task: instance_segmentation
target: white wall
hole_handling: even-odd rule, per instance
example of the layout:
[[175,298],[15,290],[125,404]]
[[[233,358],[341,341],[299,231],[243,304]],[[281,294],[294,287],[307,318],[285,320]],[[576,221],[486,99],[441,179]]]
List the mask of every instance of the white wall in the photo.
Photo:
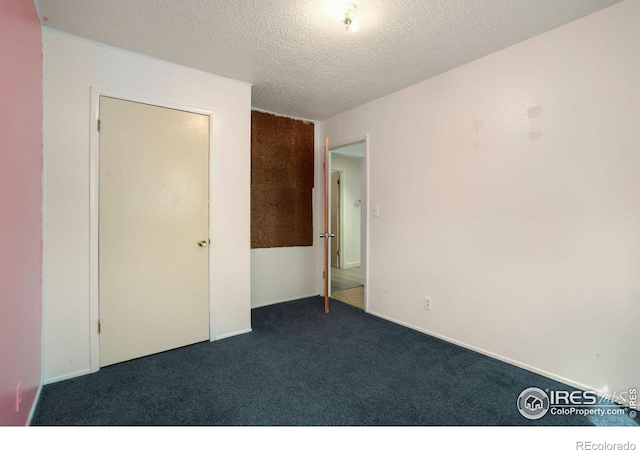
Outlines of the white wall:
[[[318,278],[321,274],[321,269],[318,268],[316,243],[313,247],[296,247],[251,249],[251,293],[252,299],[251,304],[252,308],[319,295]],[[316,231],[314,228],[314,241],[319,240],[315,237]]]
[[90,87],[159,102],[214,112],[211,201],[213,216],[211,279],[213,338],[250,331],[250,86],[245,84],[90,42],[45,29],[43,33],[44,57],[44,239],[43,284],[43,375],[45,382],[87,373],[90,368],[90,338],[96,327],[90,321],[89,299],[90,223],[90,127],[94,126],[90,110]]
[[362,206],[355,203],[362,200],[362,195],[361,158],[351,157],[338,154],[333,151],[331,153],[331,170],[341,171],[342,221],[342,240],[341,245],[344,268],[360,267],[361,220]]
[[[369,133],[370,202],[380,204],[380,217],[370,218],[369,308],[371,312],[479,350],[580,387],[622,391],[638,384],[640,357],[635,343],[640,342],[640,173],[640,2],[629,0],[325,121],[326,132],[334,143]],[[423,296],[433,297],[432,311],[423,310]]]

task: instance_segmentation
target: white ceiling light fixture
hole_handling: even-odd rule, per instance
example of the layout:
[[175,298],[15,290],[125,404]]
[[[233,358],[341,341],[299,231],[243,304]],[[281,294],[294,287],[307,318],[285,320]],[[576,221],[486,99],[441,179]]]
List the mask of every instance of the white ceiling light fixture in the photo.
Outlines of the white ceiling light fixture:
[[356,12],[357,8],[355,4],[348,4],[345,9],[344,15],[344,19],[342,21],[345,25],[345,29],[355,33],[359,31],[360,27],[358,22],[354,19]]

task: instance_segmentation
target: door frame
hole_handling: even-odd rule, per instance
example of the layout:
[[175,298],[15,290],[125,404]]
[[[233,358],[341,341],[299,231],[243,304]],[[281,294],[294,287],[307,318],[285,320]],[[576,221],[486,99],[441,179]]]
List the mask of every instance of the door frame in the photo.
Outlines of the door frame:
[[[214,184],[211,178],[215,166],[213,146],[214,120],[214,112],[187,105],[179,104],[165,99],[151,98],[129,93],[99,88],[92,86],[90,92],[90,153],[89,157],[90,165],[89,198],[90,206],[89,229],[89,325],[90,349],[90,373],[99,371],[99,334],[98,330],[99,310],[99,259],[98,255],[99,219],[99,152],[100,134],[97,128],[100,110],[99,103],[101,95],[129,101],[209,116],[209,238],[213,237],[214,225],[213,209],[214,203]],[[215,340],[215,303],[212,297],[212,269],[215,263],[215,254],[208,245],[209,261],[209,325],[210,341]]]
[[[339,194],[339,205],[337,223],[337,234],[330,228],[330,232],[335,234],[338,241],[337,252],[338,250],[337,260],[338,268],[344,268],[344,262],[343,258],[344,252],[343,246],[342,231],[344,229],[343,212],[344,199],[343,194],[343,186],[344,170],[336,170],[331,167],[331,173],[335,172],[338,173],[340,185]],[[330,203],[329,214],[330,226],[333,216],[333,204],[332,200],[333,188],[333,180],[329,190],[329,201]],[[331,264],[329,264],[331,269]]]
[[[370,257],[370,216],[369,212],[370,170],[369,147],[370,143],[369,134],[356,136],[346,139],[333,142],[330,141],[329,149],[329,153],[342,147],[359,143],[364,143],[365,152],[364,153],[364,167],[362,183],[363,196],[361,208],[363,208],[363,212],[361,218],[361,231],[364,235],[360,237],[365,245],[361,245],[361,278],[364,272],[364,311],[369,313],[369,291],[370,279],[369,275]],[[331,157],[329,157],[326,165],[329,171],[331,170],[330,163]],[[328,281],[330,286],[331,281],[329,269]],[[362,267],[364,263],[364,271]]]

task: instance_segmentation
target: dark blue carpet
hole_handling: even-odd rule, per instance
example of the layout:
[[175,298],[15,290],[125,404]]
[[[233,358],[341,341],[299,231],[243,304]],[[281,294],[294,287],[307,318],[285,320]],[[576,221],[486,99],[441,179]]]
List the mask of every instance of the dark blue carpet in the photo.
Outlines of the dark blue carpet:
[[559,383],[367,314],[351,306],[333,300],[330,316],[323,315],[322,298],[316,297],[252,310],[253,332],[211,343],[202,343],[107,367],[94,374],[44,386],[32,425],[437,425],[639,425],[627,415],[598,418],[548,415],[534,422],[521,416],[516,407],[517,397],[524,388],[573,389]]

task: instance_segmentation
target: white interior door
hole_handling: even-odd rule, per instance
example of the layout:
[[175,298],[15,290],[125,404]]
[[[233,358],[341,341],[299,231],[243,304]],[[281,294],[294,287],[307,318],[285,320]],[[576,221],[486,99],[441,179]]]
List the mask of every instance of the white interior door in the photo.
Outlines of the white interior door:
[[202,341],[209,340],[209,256],[208,252],[209,180],[209,116],[106,97],[100,97],[99,241],[100,367]]

